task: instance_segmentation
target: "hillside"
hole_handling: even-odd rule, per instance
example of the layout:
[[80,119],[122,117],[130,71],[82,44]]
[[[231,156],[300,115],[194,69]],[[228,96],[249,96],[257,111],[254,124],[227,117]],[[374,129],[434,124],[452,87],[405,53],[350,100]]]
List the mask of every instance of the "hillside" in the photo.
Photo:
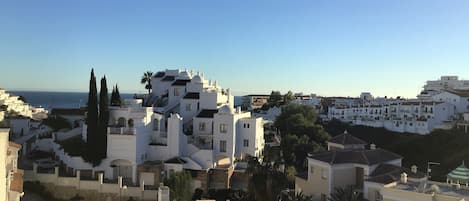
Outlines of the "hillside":
[[380,128],[375,128],[360,126],[338,125],[337,121],[329,124],[324,125],[327,131],[333,136],[343,132],[345,128],[349,133],[366,141],[377,145],[377,147],[389,150],[399,154],[404,157],[403,166],[408,167],[414,165],[418,165],[419,171],[426,172],[427,165],[427,161],[438,162],[442,165],[433,166],[431,175],[433,180],[446,181],[446,174],[461,164],[462,160],[469,161],[469,134],[464,134],[464,132],[456,129],[450,130],[437,130],[428,135],[423,135],[404,133],[399,133],[393,132]]

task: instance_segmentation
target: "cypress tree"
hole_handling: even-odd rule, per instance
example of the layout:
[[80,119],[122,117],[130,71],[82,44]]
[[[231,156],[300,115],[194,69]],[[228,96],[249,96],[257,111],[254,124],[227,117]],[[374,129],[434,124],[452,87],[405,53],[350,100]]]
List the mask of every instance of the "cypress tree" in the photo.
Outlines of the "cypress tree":
[[106,77],[104,76],[101,80],[101,84],[99,104],[99,130],[98,137],[99,135],[98,146],[100,159],[106,158],[107,142],[107,129],[109,121],[109,101],[107,85],[106,81]]
[[94,163],[96,163],[96,152],[97,142],[96,138],[98,130],[98,104],[97,95],[96,78],[94,74],[94,69],[92,69],[90,78],[89,89],[88,99],[87,116],[87,154],[86,158],[90,161]]
[[120,106],[122,105],[122,101],[120,96],[117,84],[113,87],[113,91],[111,97],[111,106]]

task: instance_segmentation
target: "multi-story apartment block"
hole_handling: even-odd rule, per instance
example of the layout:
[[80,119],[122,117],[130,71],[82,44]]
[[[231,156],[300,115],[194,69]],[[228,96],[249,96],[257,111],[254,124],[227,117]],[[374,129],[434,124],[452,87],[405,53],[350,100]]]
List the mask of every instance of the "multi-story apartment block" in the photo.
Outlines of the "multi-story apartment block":
[[[110,116],[107,140],[107,157],[98,167],[92,167],[92,172],[104,172],[104,178],[115,179],[121,176],[128,182],[139,183],[144,181],[146,185],[159,184],[155,179],[161,171],[154,169],[155,164],[162,164],[166,177],[175,171],[190,170],[196,175],[196,185],[204,189],[213,188],[228,188],[230,184],[230,178],[238,162],[249,156],[256,157],[262,156],[264,146],[263,125],[262,118],[254,118],[250,112],[241,111],[240,107],[234,108],[234,99],[229,90],[220,88],[215,81],[205,80],[202,74],[178,70],[167,70],[156,73],[152,80],[153,91],[151,96],[147,97],[144,104],[140,99],[126,100],[124,106],[110,107]],[[71,163],[67,166],[76,169],[85,169],[86,164],[75,164]],[[86,124],[82,130],[82,136],[86,141]],[[148,107],[143,105],[153,105]]]
[[347,107],[330,107],[328,116],[332,119],[338,119],[345,122],[349,122],[355,125],[362,125],[374,127],[383,127],[389,130],[399,132],[406,132],[423,134],[427,134],[436,128],[447,128],[444,126],[452,126],[448,123],[458,118],[455,112],[455,106],[449,103],[432,101],[411,101],[398,101],[384,105],[366,105]]

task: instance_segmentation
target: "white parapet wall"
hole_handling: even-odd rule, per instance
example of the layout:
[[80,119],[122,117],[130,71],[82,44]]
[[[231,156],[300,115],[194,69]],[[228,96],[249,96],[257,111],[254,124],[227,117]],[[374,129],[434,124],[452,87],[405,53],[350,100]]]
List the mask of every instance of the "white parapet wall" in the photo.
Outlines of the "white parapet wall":
[[[76,176],[72,177],[63,177],[59,176],[59,169],[60,168],[56,167],[54,173],[38,173],[36,164],[35,163],[32,170],[25,170],[24,177],[24,182],[33,182],[38,181],[45,184],[52,184],[58,187],[70,187],[76,189],[77,192],[88,190],[89,191],[95,191],[101,194],[112,194],[116,197],[121,197],[119,196],[138,198],[138,200],[156,201],[158,196],[158,190],[144,190],[144,188],[138,186],[136,187],[124,186],[120,185],[120,182],[114,183],[104,183],[102,174],[100,173],[97,180],[80,180],[80,171],[77,169]],[[51,192],[54,194],[57,192]]]

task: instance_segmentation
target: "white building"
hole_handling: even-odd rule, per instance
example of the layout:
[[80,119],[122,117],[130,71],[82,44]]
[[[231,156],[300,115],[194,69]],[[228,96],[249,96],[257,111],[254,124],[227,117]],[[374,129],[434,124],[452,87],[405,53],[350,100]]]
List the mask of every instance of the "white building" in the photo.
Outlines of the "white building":
[[371,175],[381,166],[386,165],[400,167],[402,162],[402,157],[394,153],[381,149],[377,149],[373,144],[369,149],[365,149],[365,142],[346,133],[344,133],[331,139],[328,143],[329,151],[308,156],[308,171],[303,173],[298,174],[295,180],[295,192],[313,196],[318,200],[326,200],[336,188],[343,188],[352,185],[362,189],[365,179]]
[[[154,161],[163,161],[165,175],[185,169],[195,171],[203,181],[196,181],[196,185],[204,189],[213,188],[229,188],[229,179],[238,161],[243,160],[246,156],[261,157],[264,148],[263,127],[262,118],[253,118],[250,112],[245,112],[233,107],[234,101],[229,89],[222,89],[214,82],[207,80],[200,74],[187,71],[173,70],[159,72],[153,77],[152,84],[154,88],[153,92],[146,102],[155,107],[142,107],[142,100],[126,100],[122,107],[110,107],[110,118],[107,139],[107,157],[97,168],[86,164],[72,162],[62,159],[68,166],[74,169],[92,169],[93,173],[104,172],[104,178],[115,179],[119,176],[123,176],[124,180],[129,181],[135,184],[144,181],[146,185],[159,184],[154,178],[161,173],[156,171],[150,172],[144,170],[147,164],[158,164]],[[86,124],[82,130],[82,137],[86,140]],[[218,175],[217,171],[222,172],[225,176],[216,178],[210,175]]]
[[0,200],[11,201],[19,201],[21,196],[23,195],[23,171],[17,168],[18,152],[21,148],[21,146],[12,142],[8,142],[9,134],[9,129],[5,128],[0,128]]
[[20,97],[9,93],[4,89],[0,88],[0,106],[4,107],[4,110],[9,113],[14,113],[21,116],[38,119],[42,119],[47,118],[47,111],[42,108],[38,108],[31,106],[18,98]]
[[447,89],[462,90],[469,90],[469,80],[460,80],[459,81],[458,76],[440,76],[442,77],[438,80],[433,80],[427,81],[423,88],[425,92],[426,91],[439,91]]

